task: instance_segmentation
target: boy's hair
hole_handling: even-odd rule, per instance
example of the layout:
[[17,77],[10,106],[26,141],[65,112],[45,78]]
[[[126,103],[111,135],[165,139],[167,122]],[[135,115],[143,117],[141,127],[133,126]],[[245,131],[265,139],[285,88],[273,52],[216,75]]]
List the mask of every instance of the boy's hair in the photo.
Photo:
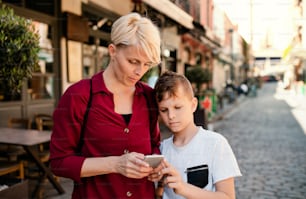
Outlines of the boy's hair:
[[194,95],[193,89],[189,80],[183,75],[176,73],[172,71],[165,71],[159,78],[156,83],[154,88],[155,90],[156,98],[157,102],[161,102],[164,98],[167,93],[169,98],[170,97],[177,96],[177,91],[180,86],[184,89],[186,96],[191,98],[195,96]]
[[111,35],[111,40],[114,45],[118,46],[122,45],[129,46],[135,46],[144,51],[147,56],[151,59],[152,63],[156,64],[156,65],[160,63],[161,59],[160,54],[160,50],[161,42],[160,33],[158,28],[149,18],[143,17],[137,13],[129,13],[129,14],[122,16],[115,21],[112,26]]

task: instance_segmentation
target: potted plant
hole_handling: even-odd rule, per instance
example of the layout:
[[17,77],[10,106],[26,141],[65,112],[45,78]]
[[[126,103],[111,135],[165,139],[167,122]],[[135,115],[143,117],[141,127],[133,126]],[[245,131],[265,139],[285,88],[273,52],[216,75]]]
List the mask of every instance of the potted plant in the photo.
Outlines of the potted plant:
[[203,68],[199,65],[195,65],[197,66],[192,66],[188,68],[185,75],[189,80],[191,83],[196,85],[195,91],[195,95],[200,98],[203,96],[203,89],[201,88],[204,83],[208,83],[211,81],[212,77],[212,75],[208,68]]
[[1,86],[6,88],[0,89],[6,91],[2,94],[5,96],[13,96],[20,91],[24,78],[30,78],[33,72],[39,68],[38,63],[38,53],[40,49],[39,44],[39,35],[34,31],[34,27],[31,20],[15,15],[14,11],[10,8],[3,4],[0,10],[0,81]]
[[200,65],[195,65],[197,66],[192,66],[187,69],[186,74],[185,74],[187,78],[191,83],[196,85],[195,88],[195,94],[199,101],[199,104],[194,114],[194,122],[198,125],[202,126],[203,128],[207,129],[207,117],[205,111],[205,109],[200,105],[202,100],[203,100],[205,94],[205,90],[202,89],[202,85],[205,83],[209,83],[212,79],[212,75],[208,68],[203,69]]

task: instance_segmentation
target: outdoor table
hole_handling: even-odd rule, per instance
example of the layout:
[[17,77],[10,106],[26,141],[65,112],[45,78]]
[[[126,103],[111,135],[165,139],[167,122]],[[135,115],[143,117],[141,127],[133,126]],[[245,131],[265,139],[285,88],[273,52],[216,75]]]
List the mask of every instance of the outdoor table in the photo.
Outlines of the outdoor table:
[[43,131],[28,129],[3,128],[0,128],[0,143],[5,144],[20,146],[22,146],[30,157],[31,157],[38,167],[43,174],[43,176],[46,176],[55,189],[61,194],[65,192],[61,185],[56,180],[53,175],[50,169],[42,162],[41,161],[36,150],[35,151],[35,146],[49,142],[51,138],[51,131]]

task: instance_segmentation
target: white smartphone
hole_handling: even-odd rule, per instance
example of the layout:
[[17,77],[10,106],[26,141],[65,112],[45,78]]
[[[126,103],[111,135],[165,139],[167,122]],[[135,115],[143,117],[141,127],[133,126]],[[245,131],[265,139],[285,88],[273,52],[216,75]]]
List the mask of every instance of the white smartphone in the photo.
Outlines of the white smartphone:
[[163,155],[154,154],[152,155],[146,155],[144,161],[146,161],[150,166],[154,168],[158,166],[164,157]]

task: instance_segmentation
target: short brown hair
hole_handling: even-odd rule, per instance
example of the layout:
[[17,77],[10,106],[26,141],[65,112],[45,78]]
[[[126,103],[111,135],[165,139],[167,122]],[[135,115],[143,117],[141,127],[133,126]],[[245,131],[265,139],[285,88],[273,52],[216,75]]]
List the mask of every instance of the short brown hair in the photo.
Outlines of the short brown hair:
[[186,95],[189,95],[191,98],[194,97],[194,93],[190,82],[185,76],[172,71],[166,71],[159,77],[155,85],[154,90],[155,88],[156,98],[157,102],[161,102],[164,98],[165,94],[169,94],[170,97],[175,96],[176,96],[177,90],[181,85],[186,92]]

